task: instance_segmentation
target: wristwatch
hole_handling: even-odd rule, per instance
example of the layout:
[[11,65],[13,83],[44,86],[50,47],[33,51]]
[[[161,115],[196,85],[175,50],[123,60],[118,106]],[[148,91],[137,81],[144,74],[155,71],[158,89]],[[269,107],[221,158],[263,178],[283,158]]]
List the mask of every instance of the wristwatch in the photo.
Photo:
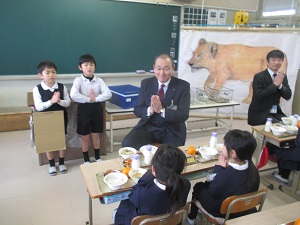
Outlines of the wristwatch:
[[165,111],[165,109],[163,107],[160,111],[160,114],[162,117]]

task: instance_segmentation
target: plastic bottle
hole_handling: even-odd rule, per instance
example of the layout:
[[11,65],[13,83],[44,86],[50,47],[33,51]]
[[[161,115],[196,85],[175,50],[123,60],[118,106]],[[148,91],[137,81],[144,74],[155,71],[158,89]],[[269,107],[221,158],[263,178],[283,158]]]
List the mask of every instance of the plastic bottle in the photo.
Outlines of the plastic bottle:
[[264,130],[266,132],[271,132],[272,120],[272,118],[267,118],[267,119]]
[[209,144],[210,147],[215,147],[217,144],[217,133],[216,132],[212,132]]
[[150,165],[152,158],[152,147],[151,145],[147,145],[145,150],[144,153],[144,161],[145,165]]
[[136,169],[140,168],[140,158],[139,160],[140,156],[139,154],[135,154],[133,157],[132,161],[131,166],[132,169]]
[[293,118],[292,123],[292,124],[290,125],[295,126],[297,127],[298,123],[298,116],[296,113]]

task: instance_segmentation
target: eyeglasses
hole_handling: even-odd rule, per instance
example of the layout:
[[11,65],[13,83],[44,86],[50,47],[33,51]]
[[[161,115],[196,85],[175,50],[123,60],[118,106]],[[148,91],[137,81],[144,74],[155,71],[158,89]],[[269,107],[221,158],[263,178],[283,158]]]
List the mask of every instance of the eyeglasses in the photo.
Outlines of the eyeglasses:
[[164,72],[168,72],[172,69],[170,67],[166,67],[162,68],[157,66],[155,66],[156,70],[158,70],[160,73],[162,69]]

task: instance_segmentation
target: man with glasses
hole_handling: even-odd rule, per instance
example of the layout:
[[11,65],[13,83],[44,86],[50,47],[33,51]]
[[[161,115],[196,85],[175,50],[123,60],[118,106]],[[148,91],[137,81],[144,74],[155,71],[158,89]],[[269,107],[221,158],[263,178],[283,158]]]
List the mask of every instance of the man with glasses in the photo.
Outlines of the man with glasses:
[[190,96],[190,84],[183,80],[177,78],[173,76],[175,68],[173,60],[168,54],[161,54],[155,58],[154,67],[155,77],[147,78],[142,81],[140,90],[136,105],[134,108],[134,114],[141,119],[128,135],[126,135],[122,143],[122,147],[134,147],[136,150],[145,145],[156,142],[164,144],[169,144],[171,143],[176,146],[181,146],[185,144],[186,136],[186,128],[185,121],[189,118]]

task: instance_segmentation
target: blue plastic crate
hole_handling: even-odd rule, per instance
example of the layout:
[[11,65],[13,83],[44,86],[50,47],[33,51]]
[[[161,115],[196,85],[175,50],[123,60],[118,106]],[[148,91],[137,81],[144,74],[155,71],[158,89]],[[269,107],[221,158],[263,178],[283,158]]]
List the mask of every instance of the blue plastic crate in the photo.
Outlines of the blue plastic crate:
[[110,102],[120,107],[125,109],[132,108],[135,106],[136,102],[139,92],[140,88],[136,86],[130,85],[118,85],[116,86],[109,86],[109,90],[110,89],[112,93],[112,97],[110,100]]

